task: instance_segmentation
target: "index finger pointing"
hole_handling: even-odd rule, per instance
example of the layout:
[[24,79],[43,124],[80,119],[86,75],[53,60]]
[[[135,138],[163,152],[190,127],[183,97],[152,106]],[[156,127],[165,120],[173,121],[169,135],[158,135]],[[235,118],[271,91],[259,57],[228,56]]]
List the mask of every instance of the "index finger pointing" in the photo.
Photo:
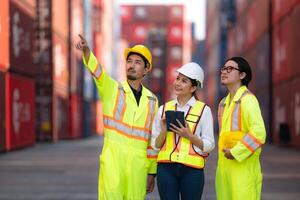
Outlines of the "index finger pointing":
[[81,38],[81,40],[85,41],[85,38],[80,34],[77,35]]

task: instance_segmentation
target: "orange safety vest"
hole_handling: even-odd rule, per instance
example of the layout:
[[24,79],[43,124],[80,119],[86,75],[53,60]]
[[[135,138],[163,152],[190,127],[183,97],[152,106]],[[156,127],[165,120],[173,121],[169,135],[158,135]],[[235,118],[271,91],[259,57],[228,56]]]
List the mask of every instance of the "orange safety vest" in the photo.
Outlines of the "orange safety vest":
[[[193,144],[186,138],[180,137],[176,143],[176,137],[175,133],[169,131],[167,134],[166,139],[158,155],[157,162],[164,163],[171,163],[175,162],[177,163],[181,163],[188,166],[199,169],[204,168],[205,160],[205,155],[201,155],[195,151]],[[189,125],[192,134],[194,134],[197,126],[201,118],[205,106],[204,102],[196,101],[195,105],[190,108],[185,118],[185,120]],[[174,100],[173,100],[166,103],[163,108],[163,114],[165,110],[176,110],[176,105]]]

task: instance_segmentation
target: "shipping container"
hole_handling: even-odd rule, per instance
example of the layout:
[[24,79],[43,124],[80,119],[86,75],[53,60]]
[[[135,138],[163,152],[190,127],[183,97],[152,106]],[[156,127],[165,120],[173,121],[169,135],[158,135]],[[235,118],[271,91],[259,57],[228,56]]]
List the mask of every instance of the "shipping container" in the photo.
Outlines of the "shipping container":
[[265,32],[269,31],[269,27],[271,26],[270,21],[270,5],[269,1],[263,0],[255,0],[257,10],[255,15],[256,19],[256,23],[255,25],[256,29],[256,33],[257,39],[259,39],[263,36]]
[[272,136],[271,137],[270,127],[271,121],[270,116],[271,118],[270,111],[272,109],[271,105],[270,92],[270,88],[265,86],[266,87],[261,87],[254,92],[255,97],[256,96],[260,106],[261,112],[264,122],[266,130],[267,136],[267,141],[269,141],[270,140]]
[[83,131],[83,103],[82,98],[80,95],[72,94],[70,95],[69,120],[69,129],[67,138],[70,139],[74,139],[82,137]]
[[291,113],[291,144],[299,149],[300,149],[300,86],[300,76],[297,77],[297,78],[292,81],[291,90],[291,99],[292,103],[290,111]]
[[6,143],[5,145],[6,137],[6,117],[6,104],[5,92],[5,73],[1,71],[0,72],[0,97],[1,95],[0,102],[0,152],[1,152],[5,151]]
[[256,85],[257,77],[256,78],[257,71],[256,73],[257,69],[256,67],[257,61],[257,56],[256,47],[252,47],[254,48],[250,49],[244,54],[241,56],[244,57],[246,59],[251,67],[252,73],[252,80],[249,84],[249,86],[248,86],[250,90],[255,91],[257,87]]
[[266,32],[257,43],[256,46],[256,61],[254,64],[253,68],[255,69],[253,75],[255,80],[255,84],[258,89],[262,87],[268,87],[271,83],[270,56],[271,56],[270,45],[270,37],[268,32]]
[[300,62],[300,39],[300,28],[299,24],[300,14],[300,2],[299,0],[299,4],[295,7],[291,16],[291,31],[290,29],[292,41],[291,48],[291,57],[292,75],[295,76],[299,76],[300,74],[300,66],[299,68]]
[[261,21],[256,19],[256,17],[259,13],[258,14],[257,3],[259,1],[255,0],[257,1],[254,0],[250,6],[248,12],[247,11],[246,24],[246,48],[251,48],[251,46],[255,43],[257,35],[257,31],[256,29],[257,24],[261,22]]
[[0,3],[0,41],[1,47],[0,66],[0,70],[5,71],[8,69],[9,65],[9,32],[10,34],[9,27],[9,1],[7,0],[1,0]]
[[96,133],[95,130],[96,124],[95,118],[96,120],[96,112],[97,111],[93,110],[93,102],[91,101],[84,101],[83,104],[83,137],[88,137]]
[[136,43],[145,43],[148,37],[149,31],[149,24],[147,23],[142,22],[138,22],[136,23],[132,23],[131,26],[131,37],[129,38],[130,40],[135,42]]
[[236,28],[234,27],[230,29],[229,29],[227,33],[227,57],[229,58],[235,56],[236,56]]
[[66,40],[68,39],[69,31],[69,18],[68,14],[69,8],[69,0],[53,0],[52,3],[52,21],[53,25],[52,30],[57,34],[64,40]]
[[238,18],[245,14],[246,13],[247,13],[248,6],[252,0],[251,1],[247,0],[236,0],[236,6],[237,16]]
[[273,27],[272,50],[273,65],[272,68],[272,79],[274,84],[276,84],[282,81],[284,81],[288,80],[291,76],[291,56],[292,54],[291,49],[292,51],[291,45],[293,41],[292,41],[290,29],[291,25],[291,22],[290,17],[285,17],[281,23]]
[[294,0],[287,0],[289,1],[283,0],[271,0],[272,8],[272,24],[274,25],[278,23],[279,23],[279,21],[287,15],[288,15],[291,10],[296,3]]
[[10,73],[6,74],[5,92],[6,96],[6,150],[11,150],[33,145],[35,142],[35,86],[33,79],[26,78],[22,76]]
[[243,54],[246,50],[246,45],[247,33],[246,24],[247,26],[246,18],[247,20],[246,16],[240,18],[239,19],[236,25],[236,51],[237,55]]
[[66,98],[61,96],[61,94],[54,92],[52,98],[53,103],[52,106],[52,110],[53,116],[52,120],[53,131],[51,135],[51,139],[54,143],[55,142],[59,139],[68,139],[69,137],[69,126],[68,128],[69,120],[69,99]]
[[178,62],[182,63],[183,59],[183,52],[182,45],[170,45],[166,48],[168,48],[167,52],[168,57],[168,61],[167,62],[171,63]]
[[290,125],[291,119],[291,112],[290,114],[291,100],[292,95],[291,92],[291,86],[290,82],[286,82],[280,84],[273,87],[272,106],[273,107],[272,112],[273,110],[272,119],[272,140],[276,143],[287,143],[289,144],[291,140],[291,123]]
[[10,1],[9,8],[10,26],[9,29],[10,34],[9,41],[10,45],[9,50],[10,54],[9,63],[10,71],[26,75],[33,76],[36,70],[33,59],[33,53],[32,48],[33,50],[34,33],[35,9],[26,5],[19,1]]
[[170,23],[168,24],[167,33],[167,42],[172,45],[182,45],[183,43],[183,38],[184,32],[183,27],[183,23]]
[[66,98],[68,97],[69,83],[69,77],[68,56],[68,44],[66,40],[65,40],[57,34],[53,33],[53,47],[52,51],[53,57],[53,86],[55,91],[63,97]]
[[[71,46],[73,45],[69,44],[70,46],[70,53],[69,57],[70,65],[70,79],[69,81],[70,91],[69,91],[71,95],[76,94],[82,95],[83,87],[83,74],[82,57],[82,53],[76,49]],[[74,1],[70,1],[70,16],[71,14],[70,21],[70,37],[73,38],[78,38],[78,34],[83,34],[83,13],[82,0],[72,0]]]
[[132,20],[133,16],[132,17],[133,11],[133,6],[127,5],[123,5],[120,7],[121,11],[121,19],[122,25],[127,22],[130,22]]
[[168,11],[168,15],[167,17],[170,23],[175,22],[180,22],[182,23],[185,19],[185,10],[183,5],[170,5],[169,7],[168,5],[167,13]]

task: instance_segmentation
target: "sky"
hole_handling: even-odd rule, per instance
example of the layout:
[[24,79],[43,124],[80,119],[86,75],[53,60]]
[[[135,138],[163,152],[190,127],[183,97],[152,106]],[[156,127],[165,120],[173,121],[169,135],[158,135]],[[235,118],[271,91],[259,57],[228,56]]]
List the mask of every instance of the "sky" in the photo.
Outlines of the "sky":
[[196,32],[195,35],[199,40],[201,40],[205,38],[205,20],[206,0],[117,0],[115,1],[119,4],[153,4],[182,4],[186,5],[187,11],[187,16],[189,20],[195,23]]

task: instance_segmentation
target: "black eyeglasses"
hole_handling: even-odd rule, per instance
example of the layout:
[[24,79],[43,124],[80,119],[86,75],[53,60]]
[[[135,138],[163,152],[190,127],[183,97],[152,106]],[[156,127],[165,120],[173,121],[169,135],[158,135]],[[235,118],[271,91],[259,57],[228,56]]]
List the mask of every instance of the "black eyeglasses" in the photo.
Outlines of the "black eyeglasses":
[[230,66],[226,67],[222,67],[220,70],[220,72],[225,72],[225,70],[228,74],[229,73],[233,70],[242,71],[240,69]]

